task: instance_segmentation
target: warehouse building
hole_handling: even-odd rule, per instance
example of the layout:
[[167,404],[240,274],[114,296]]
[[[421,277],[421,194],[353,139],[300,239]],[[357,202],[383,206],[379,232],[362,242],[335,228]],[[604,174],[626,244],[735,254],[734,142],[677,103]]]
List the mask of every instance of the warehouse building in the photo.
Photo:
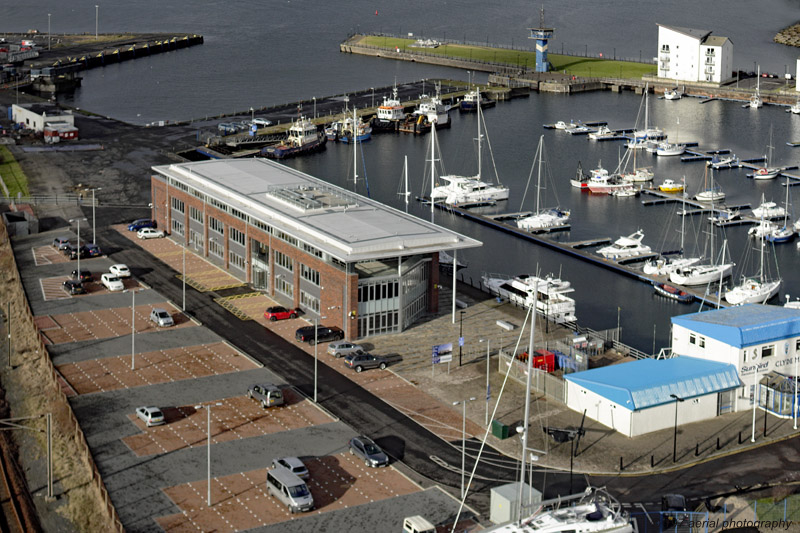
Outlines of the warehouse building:
[[34,103],[36,104],[12,104],[11,108],[12,120],[15,124],[19,124],[23,127],[42,134],[49,125],[51,136],[63,133],[63,139],[77,139],[78,131],[74,124],[74,116],[71,111],[61,109],[56,105],[50,104]]
[[667,359],[645,359],[564,375],[567,385],[567,404],[569,408],[629,437],[633,437],[683,424],[710,419],[732,411],[734,392],[741,386],[734,365],[681,356]]
[[456,256],[461,249],[480,247],[482,243],[264,158],[235,160],[215,160],[153,167],[151,186],[153,218],[177,240],[236,277],[265,292],[286,306],[303,308],[309,318],[320,318],[325,325],[342,327],[348,339],[402,331],[426,313],[438,311],[439,274],[438,259],[440,250]]
[[759,383],[757,394],[760,406],[769,410],[778,416],[793,417],[791,406],[796,405],[795,382],[800,361],[800,309],[763,305],[745,305],[672,317],[672,352],[735,366],[743,383],[736,395],[736,410],[751,409],[755,381]]

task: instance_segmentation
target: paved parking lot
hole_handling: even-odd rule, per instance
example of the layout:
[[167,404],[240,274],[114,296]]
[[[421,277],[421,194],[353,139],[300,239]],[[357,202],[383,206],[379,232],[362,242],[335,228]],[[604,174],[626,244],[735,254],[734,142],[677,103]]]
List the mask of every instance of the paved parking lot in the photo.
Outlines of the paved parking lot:
[[[132,318],[135,324],[133,330],[137,334],[155,331],[160,329],[148,318],[154,306],[153,304],[135,306],[133,314],[130,307],[105,309],[39,316],[35,318],[36,323],[47,344],[57,344],[122,336],[132,332]],[[176,308],[165,302],[159,306],[165,308],[172,316],[175,323],[171,328],[191,327],[197,325]],[[137,282],[131,281],[132,286]]]
[[135,370],[131,368],[131,354],[113,356],[56,365],[57,369],[73,389],[79,394],[86,394],[191,379],[250,369],[259,367],[251,359],[244,357],[235,349],[223,342],[174,348],[135,354]]
[[[63,282],[72,278],[68,275],[64,275],[52,277],[40,278],[40,286],[44,301],[56,300],[72,298],[79,298],[102,294],[106,294],[111,292],[99,281],[100,273],[94,273],[96,280],[82,284],[86,292],[85,294],[77,295],[70,295],[62,287]],[[135,279],[121,279],[126,290],[137,289],[142,287]],[[81,270],[88,270],[88,266],[85,268],[82,262]]]
[[376,469],[366,467],[361,461],[346,453],[309,459],[304,461],[311,475],[307,484],[314,498],[315,510],[302,514],[292,514],[285,505],[269,495],[265,485],[266,473],[263,469],[212,479],[212,507],[207,506],[207,484],[205,480],[169,488],[164,491],[181,510],[181,514],[156,519],[165,531],[239,531],[291,520],[301,520],[307,516],[355,506],[413,493],[422,490],[392,467]]
[[33,255],[35,265],[38,266],[48,265],[58,263],[66,263],[73,262],[51,245],[44,245],[31,248],[31,251]]
[[[255,401],[244,396],[228,398],[217,401],[211,410],[211,426],[210,430],[212,444],[238,439],[242,439],[327,423],[334,421],[331,417],[290,389],[284,389],[286,402],[283,406],[264,409]],[[123,442],[135,453],[140,456],[171,452],[185,447],[206,446],[209,431],[207,420],[207,413],[192,406],[180,406],[169,408],[162,408],[166,421],[164,425],[149,428],[132,413],[128,418],[140,429],[141,433],[124,438]]]

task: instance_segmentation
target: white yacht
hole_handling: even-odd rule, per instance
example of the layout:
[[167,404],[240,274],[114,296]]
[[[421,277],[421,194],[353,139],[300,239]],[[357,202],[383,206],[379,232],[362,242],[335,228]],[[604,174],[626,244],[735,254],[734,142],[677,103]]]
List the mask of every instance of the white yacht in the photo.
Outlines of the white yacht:
[[578,321],[575,315],[575,300],[565,295],[574,291],[569,282],[552,276],[540,277],[533,275],[521,275],[514,277],[501,274],[483,274],[482,280],[485,287],[493,294],[523,307],[530,307],[535,289],[536,293],[536,312],[557,323],[570,323]]
[[509,196],[509,188],[502,185],[494,185],[481,181],[478,176],[474,177],[468,177],[453,175],[448,175],[438,177],[448,184],[435,187],[430,195],[434,202],[443,202],[449,205],[462,206],[494,203],[499,200],[507,200]]
[[664,98],[667,100],[677,100],[682,98],[682,94],[681,93],[677,88],[673,89],[669,89],[667,88],[664,93]]
[[544,136],[541,136],[534,161],[534,166],[538,160],[538,168],[536,190],[536,198],[535,209],[531,215],[520,219],[517,222],[518,228],[528,231],[537,231],[566,226],[569,223],[570,211],[561,209],[557,207],[553,208],[542,208],[542,172],[545,160],[544,141]]
[[726,168],[732,168],[739,165],[739,160],[735,154],[715,154],[711,160],[707,162],[707,166],[715,169]]
[[679,257],[675,258],[663,257],[659,257],[659,258],[647,261],[643,267],[643,272],[648,275],[668,275],[672,272],[680,268],[685,268],[696,264],[703,259],[700,257]]
[[782,284],[782,280],[779,278],[768,280],[767,278],[764,258],[765,248],[765,240],[763,236],[760,239],[760,267],[756,276],[748,277],[744,277],[741,283],[725,293],[725,300],[732,305],[741,305],[749,303],[756,304],[764,304],[771,298],[776,295]]
[[616,136],[615,132],[610,129],[607,125],[601,125],[598,129],[588,134],[589,139],[594,140],[600,140],[610,138],[612,138]]
[[606,258],[615,260],[633,257],[648,254],[652,251],[649,246],[642,244],[644,233],[640,230],[630,235],[621,237],[612,244],[598,249],[598,253]]
[[756,89],[754,93],[749,102],[749,109],[756,109],[760,108],[764,105],[760,96],[760,65],[757,71],[757,84]]
[[623,510],[619,502],[613,498],[603,489],[589,487],[583,494],[563,497],[543,504],[550,503],[550,505],[542,505],[530,516],[521,520],[488,529],[487,533],[634,533],[638,530],[628,513]]
[[686,150],[686,145],[678,143],[670,143],[665,141],[658,144],[657,147],[656,154],[659,156],[676,156],[684,154]]
[[774,202],[765,202],[762,194],[762,203],[756,208],[752,209],[753,216],[757,218],[769,219],[781,217],[784,217],[786,213],[785,208],[778,205]]

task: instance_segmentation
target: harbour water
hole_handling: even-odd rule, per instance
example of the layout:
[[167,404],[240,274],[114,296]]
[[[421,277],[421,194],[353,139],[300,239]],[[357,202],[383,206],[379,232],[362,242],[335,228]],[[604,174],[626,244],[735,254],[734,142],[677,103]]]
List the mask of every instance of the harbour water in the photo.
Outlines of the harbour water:
[[[100,6],[99,32],[146,31],[185,31],[205,34],[205,45],[85,72],[83,87],[62,99],[65,103],[134,123],[193,118],[366,88],[427,77],[468,78],[464,71],[338,53],[338,43],[351,31],[375,31],[528,46],[526,27],[538,25],[538,13],[528,4],[515,0],[486,17],[486,4],[472,0],[433,4],[416,1],[382,6],[360,0],[343,5],[323,2],[270,4],[248,0],[231,4],[206,0],[190,10],[180,5],[159,5],[157,11],[144,0],[114,0]],[[620,142],[593,143],[586,138],[541,128],[559,120],[607,120],[612,128],[634,127],[642,99],[632,93],[597,92],[571,96],[539,93],[486,110],[486,121],[497,171],[512,191],[512,199],[485,212],[533,209],[534,190],[528,190],[525,205],[520,205],[540,134],[544,135],[552,178],[547,190],[548,206],[556,193],[560,205],[572,210],[572,229],[555,237],[567,241],[627,235],[641,228],[647,244],[660,251],[679,248],[678,204],[644,207],[639,199],[592,196],[569,187],[579,160],[587,170],[601,164],[612,171],[623,149]],[[732,1],[718,14],[715,2],[661,2],[644,8],[630,0],[601,1],[587,8],[585,3],[544,1],[547,23],[558,28],[552,50],[595,53],[633,58],[654,54],[658,23],[706,28],[735,41],[735,67],[751,71],[754,60],[771,72],[793,71],[797,50],[770,43],[773,34],[786,25],[795,9],[788,0],[767,0],[755,11],[750,3]],[[574,284],[580,323],[598,330],[622,324],[622,340],[647,352],[669,344],[669,316],[697,310],[698,304],[682,305],[655,295],[647,285],[443,212],[436,212],[435,221],[483,241],[484,247],[462,254],[469,265],[464,275],[477,283],[483,271],[516,274],[536,271],[557,273]],[[702,149],[728,148],[744,158],[764,155],[771,126],[774,132],[774,164],[795,166],[800,155],[784,143],[800,139],[800,118],[772,105],[753,112],[737,103],[718,101],[702,104],[695,98],[671,101],[650,98],[650,121],[683,141],[697,141]],[[400,191],[403,156],[408,156],[411,194],[423,194],[429,136],[378,135],[360,148],[357,190],[389,204],[404,210]],[[52,13],[52,32],[94,32],[94,3],[65,4],[47,0],[36,5],[3,6],[3,30],[46,29],[47,13]],[[438,134],[443,162],[448,172],[467,174],[475,173],[476,116],[453,113],[453,127]],[[352,190],[352,146],[330,144],[324,153],[287,161],[289,165]],[[731,204],[758,204],[762,195],[781,204],[785,195],[780,180],[757,182],[746,178],[744,168],[715,173]],[[688,193],[696,193],[702,185],[704,165],[643,154],[644,164],[653,167],[657,181],[686,177]],[[778,265],[785,283],[781,293],[800,296],[800,254],[793,243],[776,247]],[[748,245],[747,225],[726,230],[732,260],[741,264]],[[686,219],[686,248],[692,250],[706,225],[701,216]],[[409,210],[429,220],[428,208],[412,201]],[[485,164],[484,174],[492,174],[491,163]]]

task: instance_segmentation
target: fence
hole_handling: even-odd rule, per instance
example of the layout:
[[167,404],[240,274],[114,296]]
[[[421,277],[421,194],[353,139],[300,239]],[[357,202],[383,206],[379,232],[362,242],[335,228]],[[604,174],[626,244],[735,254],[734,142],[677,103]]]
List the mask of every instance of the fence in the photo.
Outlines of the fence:
[[[531,388],[554,400],[565,403],[566,399],[566,389],[564,380],[545,371],[534,368],[531,377]],[[511,366],[509,377],[524,385],[527,379],[527,363],[522,361],[503,351],[499,351],[499,372],[505,374]]]
[[66,195],[44,196],[0,196],[0,203],[5,204],[20,203],[18,204],[40,205],[47,204],[85,206],[92,206],[92,198],[73,194]]
[[[24,305],[23,313],[29,324],[25,326],[14,324],[14,331],[19,332],[25,327],[29,328],[34,331],[38,339],[36,352],[42,363],[46,366],[49,382],[43,385],[51,387],[56,399],[55,404],[51,406],[54,417],[55,431],[66,437],[64,441],[74,440],[78,448],[82,458],[91,470],[91,482],[97,490],[104,505],[106,516],[105,530],[122,533],[124,529],[103,482],[83,433],[67,399],[66,395],[59,383],[58,375],[53,365],[43,339],[39,333],[27,300],[24,296],[24,289],[19,285],[20,298],[15,299],[15,305]],[[9,248],[7,252],[10,256],[13,271],[17,273],[16,283],[20,284],[18,270],[5,225],[0,223],[0,243],[6,243]],[[8,327],[11,328],[11,317],[8,316]],[[65,414],[67,418],[66,427],[64,423]],[[10,364],[12,353],[8,354]]]

